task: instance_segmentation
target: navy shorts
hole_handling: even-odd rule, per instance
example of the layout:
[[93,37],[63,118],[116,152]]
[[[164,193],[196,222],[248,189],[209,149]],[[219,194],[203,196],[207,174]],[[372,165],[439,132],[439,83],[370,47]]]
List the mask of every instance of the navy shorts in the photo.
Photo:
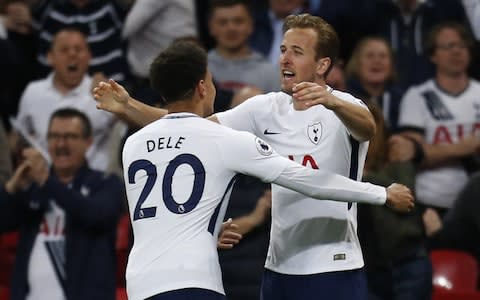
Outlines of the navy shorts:
[[368,291],[366,277],[362,269],[322,273],[309,275],[290,275],[277,273],[266,269],[263,276],[260,300],[296,300],[300,299],[305,300],[335,299],[336,300],[368,300]]
[[181,289],[167,292],[155,295],[144,300],[193,300],[191,299],[200,300],[226,300],[225,295],[209,290],[197,288],[188,288],[184,289]]

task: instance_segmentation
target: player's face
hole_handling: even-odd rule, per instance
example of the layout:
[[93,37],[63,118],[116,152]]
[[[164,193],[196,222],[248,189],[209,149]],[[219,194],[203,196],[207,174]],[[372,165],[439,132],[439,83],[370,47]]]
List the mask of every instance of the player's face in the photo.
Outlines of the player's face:
[[48,149],[55,171],[65,173],[74,173],[84,164],[86,152],[91,143],[91,139],[84,136],[82,121],[77,117],[72,118],[54,118],[51,122],[47,137],[48,141]]
[[247,41],[253,30],[253,21],[246,7],[243,5],[238,4],[230,7],[224,7],[216,8],[213,13],[209,23],[210,31],[211,35],[215,38],[218,48],[233,51],[241,49],[243,47],[247,46]]
[[360,51],[359,58],[359,66],[358,74],[362,82],[373,84],[383,84],[391,77],[392,71],[392,63],[388,46],[383,41],[377,40],[369,40]]
[[293,86],[301,82],[314,82],[317,77],[317,69],[318,63],[315,59],[316,54],[315,47],[317,36],[315,30],[308,28],[294,28],[288,30],[285,34],[281,45],[280,64],[281,90],[291,95]]
[[80,33],[74,32],[60,32],[56,37],[53,46],[48,55],[49,61],[55,73],[55,79],[60,81],[64,85],[70,88],[74,88],[80,84],[84,76],[87,72],[90,60],[90,52],[86,40]]
[[470,56],[468,48],[465,42],[455,30],[450,28],[445,28],[439,32],[436,38],[436,47],[431,58],[432,62],[436,65],[437,72],[441,74],[456,75],[464,74],[466,71],[470,62]]

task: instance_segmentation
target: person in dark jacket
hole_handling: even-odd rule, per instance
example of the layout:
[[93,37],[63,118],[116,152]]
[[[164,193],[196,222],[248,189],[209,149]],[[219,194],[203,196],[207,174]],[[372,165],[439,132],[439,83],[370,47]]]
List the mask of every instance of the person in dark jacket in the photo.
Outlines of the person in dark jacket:
[[124,201],[124,194],[122,182],[116,177],[90,169],[86,162],[85,154],[92,141],[92,134],[90,122],[84,114],[74,109],[65,108],[54,112],[50,120],[48,132],[48,150],[52,163],[51,169],[40,152],[32,148],[26,148],[23,152],[24,159],[17,168],[14,174],[0,190],[0,232],[19,230],[20,234],[12,280],[10,295],[12,300],[35,299],[61,299],[74,300],[78,299],[101,300],[115,300],[115,281],[116,263],[115,246],[117,222],[121,214]]

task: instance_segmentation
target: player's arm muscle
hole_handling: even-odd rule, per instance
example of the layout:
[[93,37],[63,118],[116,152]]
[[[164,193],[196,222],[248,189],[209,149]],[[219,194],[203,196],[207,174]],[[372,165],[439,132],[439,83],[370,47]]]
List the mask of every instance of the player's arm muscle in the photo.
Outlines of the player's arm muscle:
[[375,133],[376,129],[376,125],[372,115],[370,111],[359,105],[354,104],[347,101],[339,100],[336,105],[332,110],[347,128],[355,139],[361,142],[366,141],[373,137]]

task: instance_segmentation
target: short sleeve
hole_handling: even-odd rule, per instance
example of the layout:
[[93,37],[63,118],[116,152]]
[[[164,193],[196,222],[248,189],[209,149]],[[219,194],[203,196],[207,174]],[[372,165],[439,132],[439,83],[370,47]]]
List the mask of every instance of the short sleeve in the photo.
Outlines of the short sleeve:
[[411,87],[406,93],[402,99],[400,107],[399,118],[398,124],[399,128],[406,129],[411,128],[422,129],[425,127],[424,114],[424,102],[417,88]]

